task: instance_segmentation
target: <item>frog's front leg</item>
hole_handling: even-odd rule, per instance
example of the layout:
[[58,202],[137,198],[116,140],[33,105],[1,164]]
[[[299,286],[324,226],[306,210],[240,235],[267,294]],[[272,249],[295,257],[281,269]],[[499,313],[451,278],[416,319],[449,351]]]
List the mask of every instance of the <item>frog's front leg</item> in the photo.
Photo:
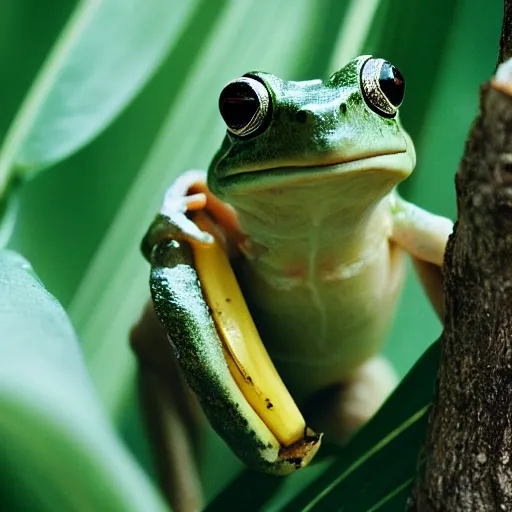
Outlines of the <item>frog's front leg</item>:
[[376,355],[361,365],[352,373],[351,377],[314,395],[309,401],[307,408],[307,416],[313,428],[323,431],[328,441],[338,444],[344,444],[350,436],[373,416],[396,386],[398,378],[391,364],[382,356]]
[[[202,494],[196,466],[199,432],[203,419],[197,400],[185,381],[165,331],[155,312],[153,302],[149,301],[141,317],[130,333],[130,341],[138,361],[138,383],[141,406],[147,429],[150,435],[150,441],[162,490],[173,510],[184,512],[202,509]],[[214,240],[210,234],[200,230],[189,217],[190,213],[205,209],[214,220],[225,240],[237,240],[240,235],[236,216],[230,208],[213,196],[206,186],[206,173],[202,171],[188,171],[179,177],[167,191],[161,208],[143,241],[142,249],[147,259],[151,261],[151,252],[164,240],[184,240],[207,243]]]
[[[188,504],[199,501],[199,492],[193,491],[191,499],[184,495],[185,506],[179,509],[174,497],[187,483],[189,489],[198,488],[187,474],[193,473],[194,462],[181,421],[173,377],[177,370],[176,361],[213,427],[248,466],[259,471],[283,475],[295,471],[308,464],[320,447],[321,436],[307,427],[302,415],[278,374],[256,330],[227,254],[244,241],[235,213],[207,190],[203,172],[191,171],[180,177],[167,192],[162,208],[150,228],[142,244],[143,251],[151,265],[150,282],[152,301],[140,324],[152,324],[155,320],[155,311],[166,336],[146,335],[140,326],[132,332],[132,343],[139,360],[142,397],[146,419],[152,430],[151,441],[159,466],[163,487],[173,503],[173,510],[193,510]],[[180,468],[180,458],[185,458],[187,464]]]
[[412,256],[413,261],[423,286],[434,308],[441,319],[443,319],[444,309],[444,303],[442,269],[444,254],[448,238],[454,228],[451,220],[428,212],[404,200],[395,193],[392,197],[391,204],[392,226],[391,240],[401,247]]

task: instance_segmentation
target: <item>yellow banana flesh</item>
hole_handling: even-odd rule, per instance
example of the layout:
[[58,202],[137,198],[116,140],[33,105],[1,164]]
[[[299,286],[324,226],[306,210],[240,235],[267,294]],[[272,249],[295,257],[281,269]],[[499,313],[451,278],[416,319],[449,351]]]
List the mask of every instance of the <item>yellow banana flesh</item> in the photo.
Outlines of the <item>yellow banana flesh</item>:
[[[280,377],[261,340],[237,281],[226,253],[217,237],[212,245],[193,244],[194,261],[207,302],[211,309],[213,318],[220,337],[222,341],[228,367],[240,390],[250,405],[284,448],[305,438],[306,425],[303,417]],[[215,236],[216,232],[215,226],[205,213],[198,213],[193,218],[199,228]]]

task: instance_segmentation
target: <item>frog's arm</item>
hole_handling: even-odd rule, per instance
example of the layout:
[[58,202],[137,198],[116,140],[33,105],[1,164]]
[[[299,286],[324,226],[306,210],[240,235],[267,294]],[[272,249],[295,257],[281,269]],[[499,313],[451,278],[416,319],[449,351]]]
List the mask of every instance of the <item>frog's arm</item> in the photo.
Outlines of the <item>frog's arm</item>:
[[[253,324],[223,244],[234,242],[241,236],[236,216],[229,207],[214,197],[207,189],[203,173],[192,171],[181,176],[168,190],[162,207],[143,241],[143,250],[151,265],[150,284],[153,305],[146,310],[142,323],[151,329],[136,328],[132,332],[132,344],[139,361],[142,403],[152,432],[151,440],[158,460],[161,477],[167,491],[184,481],[197,503],[194,481],[181,474],[175,462],[188,454],[186,471],[195,467],[191,449],[186,449],[186,439],[179,421],[175,393],[179,388],[173,384],[178,362],[187,382],[199,400],[211,424],[239,457],[251,468],[274,474],[288,474],[308,464],[320,447],[321,437],[306,426],[304,419],[269,358]],[[157,316],[166,336],[154,326]]]
[[432,214],[402,199],[399,195],[394,193],[391,200],[392,227],[391,240],[401,247],[412,256],[417,271],[427,294],[434,308],[441,319],[443,318],[444,303],[443,294],[442,266],[447,240],[453,229],[452,221],[444,217]]

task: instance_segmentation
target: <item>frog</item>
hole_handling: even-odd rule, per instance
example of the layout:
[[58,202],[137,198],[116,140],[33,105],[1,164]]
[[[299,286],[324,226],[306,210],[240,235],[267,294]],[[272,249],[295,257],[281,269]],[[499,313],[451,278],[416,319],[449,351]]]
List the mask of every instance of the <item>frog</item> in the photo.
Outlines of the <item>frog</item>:
[[[398,119],[405,93],[405,80],[399,69],[384,59],[365,54],[350,61],[326,80],[288,81],[266,72],[250,72],[229,82],[219,94],[219,111],[227,132],[207,171],[191,170],[180,176],[167,192],[160,211],[143,241],[143,252],[154,266],[194,265],[194,256],[166,259],[165,252],[189,246],[206,247],[216,241],[227,254],[248,309],[274,367],[311,429],[302,438],[316,447],[320,439],[311,433],[322,432],[325,439],[340,445],[372,417],[399,382],[392,366],[381,354],[381,348],[388,337],[404,281],[407,254],[411,259],[438,318],[443,319],[443,259],[447,241],[453,228],[452,220],[429,212],[401,198],[396,187],[411,175],[416,163],[414,144]],[[250,437],[261,450],[265,443],[248,427],[243,412],[219,413],[225,390],[213,397],[209,381],[200,385],[202,363],[212,355],[202,348],[190,356],[188,345],[177,354],[179,360],[194,359],[181,366],[191,385],[217,431],[250,468],[262,469],[241,445]],[[152,273],[154,306],[174,349],[176,344],[176,322],[189,322],[173,314],[186,302],[193,310],[201,294],[168,297],[166,293],[173,278]],[[208,231],[193,219],[198,212],[209,215],[214,227]],[[198,333],[212,309],[205,300],[205,317],[190,330],[189,340]],[[292,455],[281,446],[282,459],[309,463],[308,457]],[[267,464],[262,470],[271,472],[277,464]],[[227,380],[226,373],[209,379]],[[190,284],[201,280],[197,275]]]

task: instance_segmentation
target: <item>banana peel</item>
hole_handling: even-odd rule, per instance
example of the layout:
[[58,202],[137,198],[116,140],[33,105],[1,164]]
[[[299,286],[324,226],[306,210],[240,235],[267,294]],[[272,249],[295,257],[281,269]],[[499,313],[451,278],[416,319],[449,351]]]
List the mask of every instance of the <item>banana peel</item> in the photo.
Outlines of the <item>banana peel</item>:
[[[150,284],[154,307],[164,327],[189,384],[197,396],[212,426],[242,461],[251,469],[275,475],[286,475],[308,465],[320,447],[322,437],[308,428],[293,399],[283,384],[268,355],[253,323],[226,254],[220,242],[216,240],[213,245],[193,244],[180,240],[163,240],[150,251],[151,273]],[[214,234],[213,226],[204,213],[197,218],[198,227]]]

